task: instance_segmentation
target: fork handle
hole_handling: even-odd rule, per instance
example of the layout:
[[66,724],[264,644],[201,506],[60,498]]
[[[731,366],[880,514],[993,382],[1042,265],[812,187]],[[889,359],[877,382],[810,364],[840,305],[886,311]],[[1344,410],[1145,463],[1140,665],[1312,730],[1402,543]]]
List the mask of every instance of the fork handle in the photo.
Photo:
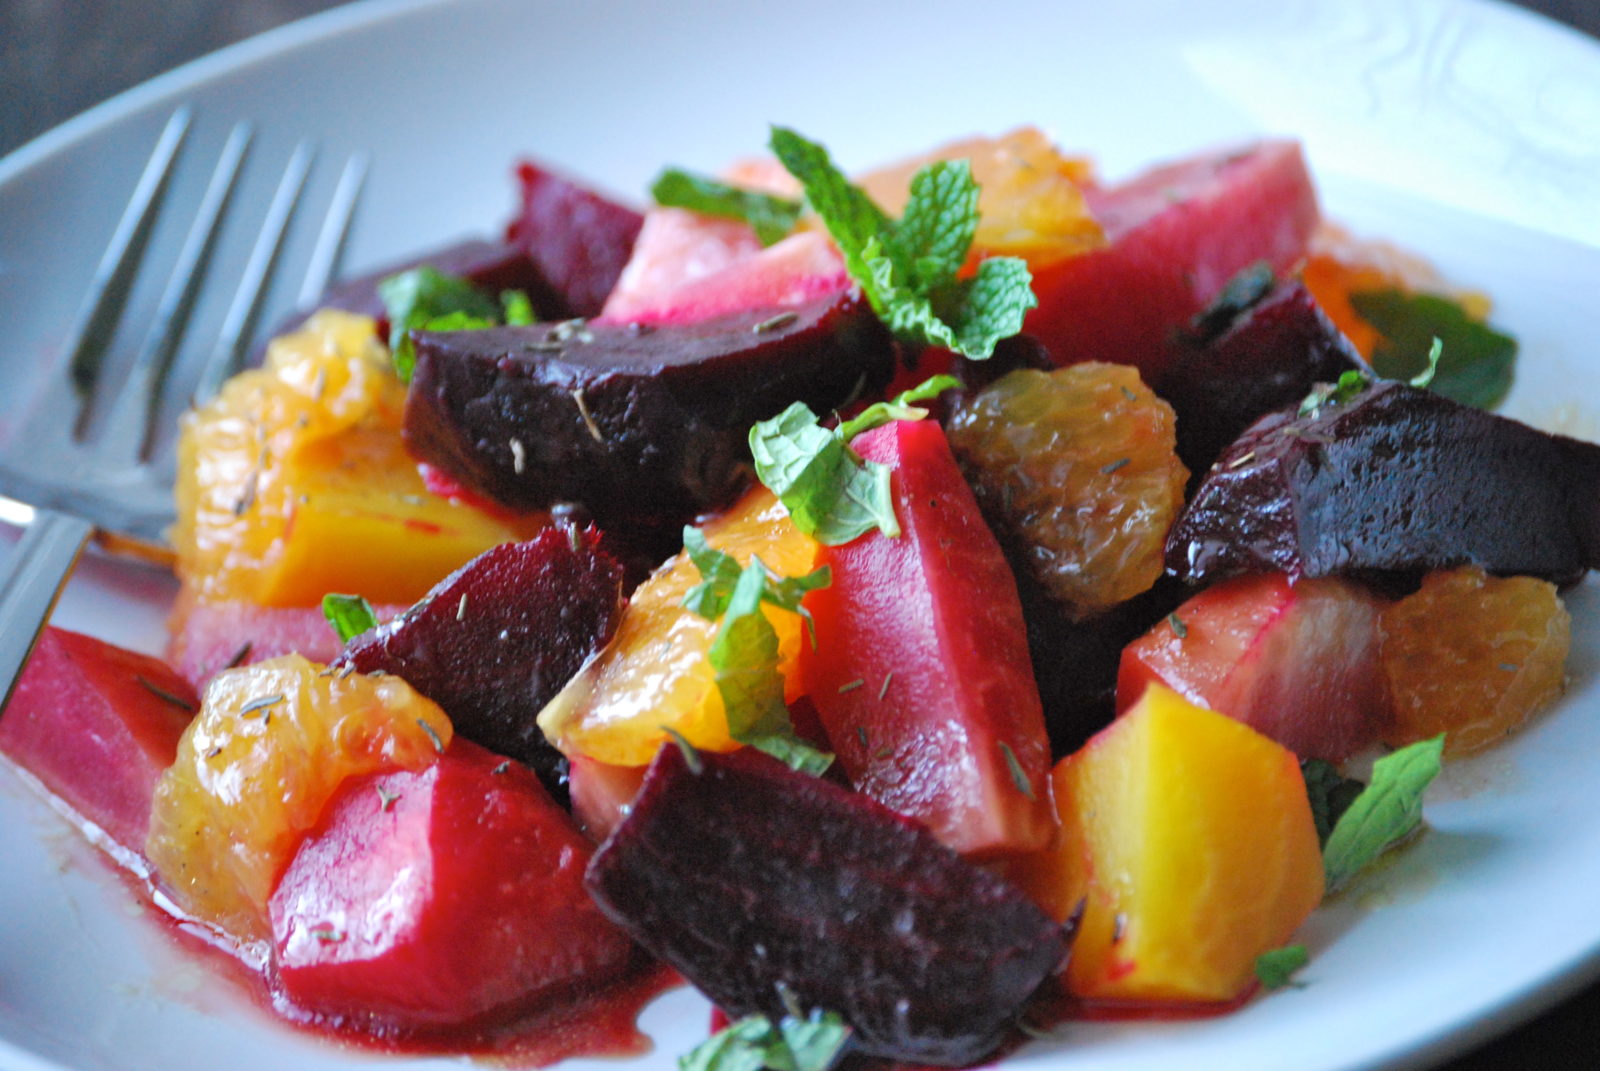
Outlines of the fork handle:
[[0,714],[10,699],[20,674],[71,572],[94,529],[90,523],[74,516],[46,509],[39,509],[5,564],[5,575],[0,581],[0,680],[5,682],[4,700],[0,700]]

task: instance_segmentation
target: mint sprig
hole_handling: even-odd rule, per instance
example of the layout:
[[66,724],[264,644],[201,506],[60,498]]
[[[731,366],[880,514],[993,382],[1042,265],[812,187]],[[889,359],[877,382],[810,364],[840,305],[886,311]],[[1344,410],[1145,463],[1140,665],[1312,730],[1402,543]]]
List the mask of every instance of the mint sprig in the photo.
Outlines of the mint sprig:
[[1444,734],[1407,746],[1375,762],[1370,784],[1349,806],[1335,824],[1323,850],[1326,889],[1331,893],[1346,884],[1352,877],[1376,860],[1384,851],[1411,835],[1420,826],[1422,794],[1439,772],[1444,739]]
[[679,1071],[761,1071],[829,1071],[840,1059],[851,1034],[850,1028],[837,1013],[814,1011],[805,1019],[787,1015],[775,1026],[767,1016],[753,1015],[734,1021],[678,1060]]
[[782,500],[797,528],[826,545],[841,545],[877,528],[893,538],[901,532],[894,510],[889,467],[861,459],[847,444],[856,435],[894,420],[921,420],[928,411],[914,404],[961,385],[953,376],[943,375],[931,378],[888,401],[873,404],[856,417],[831,430],[822,427],[818,416],[802,402],[794,403],[776,417],[753,425],[748,439],[759,479]]
[[1339,819],[1366,787],[1361,781],[1343,776],[1335,765],[1323,759],[1310,758],[1301,760],[1301,768],[1320,845],[1325,845]]
[[324,616],[342,643],[346,643],[352,638],[377,626],[379,622],[373,607],[364,597],[357,595],[330,593],[324,596],[321,605]]
[[807,592],[828,586],[832,579],[826,566],[801,577],[781,577],[756,558],[742,568],[732,556],[709,545],[698,528],[684,528],[684,549],[704,579],[684,599],[683,605],[700,616],[719,623],[707,655],[725,709],[730,738],[766,752],[799,771],[820,775],[832,763],[832,756],[813,747],[795,734],[784,699],[784,679],[778,671],[779,643],[776,631],[760,607],[764,604],[801,615],[809,630],[813,622],[801,602]]
[[987,258],[970,279],[959,278],[977,229],[979,188],[966,161],[941,161],[925,166],[913,178],[905,212],[899,222],[891,218],[837,168],[825,148],[784,127],[773,127],[769,146],[788,171],[801,183],[811,208],[818,214],[843,255],[846,267],[884,323],[903,341],[947,348],[975,360],[991,356],[996,342],[1020,332],[1025,313],[1037,305],[1026,263],[1018,258]]
[[531,300],[521,291],[505,291],[497,302],[466,278],[443,273],[430,266],[421,266],[383,279],[376,287],[390,321],[389,344],[396,373],[403,382],[410,382],[417,356],[409,335],[412,330],[448,331],[481,329],[506,324],[529,324],[535,321]]
[[677,168],[669,168],[662,171],[652,183],[649,191],[657,205],[688,209],[705,215],[748,222],[763,246],[769,246],[785,237],[793,230],[802,209],[801,201],[747,190]]

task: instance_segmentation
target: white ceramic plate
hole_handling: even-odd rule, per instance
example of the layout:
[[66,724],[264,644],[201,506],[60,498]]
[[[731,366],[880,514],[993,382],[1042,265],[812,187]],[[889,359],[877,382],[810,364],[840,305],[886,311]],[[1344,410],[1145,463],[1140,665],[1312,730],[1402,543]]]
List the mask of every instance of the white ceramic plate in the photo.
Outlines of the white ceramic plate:
[[[161,122],[181,100],[196,104],[193,163],[177,180],[192,190],[233,118],[258,122],[258,160],[282,159],[297,138],[314,138],[325,154],[312,192],[332,185],[332,160],[361,149],[373,154],[370,186],[346,263],[365,268],[460,235],[495,230],[513,205],[509,168],[518,153],[532,153],[629,192],[666,161],[707,169],[762,145],[768,121],[784,121],[826,141],[847,165],[868,165],[960,134],[1038,121],[1118,175],[1148,161],[1267,132],[1304,137],[1332,215],[1428,252],[1452,277],[1485,287],[1525,350],[1512,413],[1596,437],[1596,423],[1571,404],[1599,388],[1589,310],[1600,254],[1600,47],[1522,13],[1464,0],[1366,0],[1342,4],[1263,0],[1125,0],[1120,4],[927,0],[905,11],[844,0],[761,8],[744,1],[686,4],[433,0],[357,5],[260,38],[185,68],[90,112],[0,162],[0,321],[7,331],[0,436],[30,375],[51,373],[62,335]],[[1593,974],[1600,951],[1600,824],[1589,765],[1600,751],[1600,600],[1591,584],[1570,599],[1577,623],[1572,692],[1559,709],[1490,757],[1456,766],[1429,807],[1430,835],[1308,926],[1307,988],[1276,993],[1227,1018],[1187,1023],[1073,1024],[1056,1041],[1029,1045],[1007,1065],[1032,1068],[1352,1069],[1423,1064],[1501,1028]],[[328,1069],[370,1062],[282,1028],[175,948],[129,892],[5,769],[0,781],[0,1065],[22,1069]],[[159,650],[165,577],[97,560],[84,566],[57,621],[147,650]],[[662,1042],[639,1066],[662,1070],[705,1030],[704,1006],[682,991],[655,1004],[643,1020]],[[270,180],[263,168],[247,180],[242,200],[260,204]],[[222,250],[223,270],[241,254],[242,230]]]

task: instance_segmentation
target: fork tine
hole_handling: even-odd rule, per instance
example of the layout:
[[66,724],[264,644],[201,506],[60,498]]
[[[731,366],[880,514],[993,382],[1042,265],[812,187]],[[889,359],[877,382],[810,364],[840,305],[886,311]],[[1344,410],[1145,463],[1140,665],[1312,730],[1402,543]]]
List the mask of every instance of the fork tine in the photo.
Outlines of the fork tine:
[[179,150],[187,133],[193,113],[185,106],[170,116],[101,260],[65,348],[68,353],[71,378],[80,395],[87,395],[93,388],[106,348],[113,336],[169,184]]
[[296,305],[297,309],[309,309],[327,290],[337,274],[356,208],[365,180],[368,163],[366,154],[357,154],[349,159],[341,173],[309,262]]
[[252,250],[239,287],[225,317],[216,349],[203,368],[193,396],[197,403],[209,399],[220,387],[223,380],[236,369],[250,341],[250,337],[262,306],[291,220],[300,198],[315,150],[303,141],[294,151],[276,190],[256,243]]
[[222,150],[167,285],[160,298],[153,324],[114,402],[112,410],[95,444],[97,462],[105,466],[131,462],[145,456],[151,435],[151,423],[160,405],[161,389],[190,318],[220,231],[224,211],[232,195],[253,134],[248,123],[235,125]]

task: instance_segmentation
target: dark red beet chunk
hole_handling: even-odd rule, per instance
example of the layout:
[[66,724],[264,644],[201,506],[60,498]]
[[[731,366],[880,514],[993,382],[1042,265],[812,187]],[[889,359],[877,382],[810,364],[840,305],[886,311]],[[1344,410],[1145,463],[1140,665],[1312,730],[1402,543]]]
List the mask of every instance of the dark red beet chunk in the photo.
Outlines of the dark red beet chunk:
[[1174,408],[1177,418],[1177,452],[1192,473],[1204,473],[1226,447],[1260,416],[1303,399],[1317,382],[1336,382],[1344,371],[1369,369],[1358,353],[1320,309],[1308,291],[1298,282],[1283,282],[1208,337],[1189,335],[1175,345],[1171,361],[1152,388]]
[[917,824],[830,782],[798,773],[750,750],[724,755],[701,753],[696,772],[677,748],[665,748],[656,760],[630,815],[594,856],[586,882],[603,910],[731,1015],[786,1015],[785,992],[804,1009],[837,1011],[854,1029],[853,1044],[864,1053],[931,1064],[964,1065],[982,1059],[999,1045],[1022,1005],[1064,958],[1062,931],[1015,886],[961,859]]
[[547,508],[562,502],[582,503],[601,527],[631,532],[642,523],[678,523],[729,503],[746,481],[749,468],[747,437],[752,422],[773,416],[796,399],[823,413],[887,382],[895,359],[891,340],[866,303],[854,295],[838,295],[790,310],[757,309],[694,323],[642,327],[620,324],[538,325],[449,333],[414,332],[417,362],[405,413],[405,436],[414,453],[472,490],[514,508]]
[[507,228],[507,240],[526,252],[541,276],[543,293],[564,305],[566,317],[596,317],[627,262],[644,219],[641,214],[566,179],[532,162],[523,162],[517,172],[523,189],[520,213]]
[[1190,581],[1209,582],[1239,573],[1281,571],[1296,577],[1359,574],[1403,576],[1470,563],[1495,573],[1526,574],[1568,583],[1599,562],[1600,446],[1545,433],[1397,382],[1382,382],[1344,404],[1327,405],[1307,417],[1290,408],[1260,420],[1220,456],[1168,536],[1167,570]]
[[334,664],[349,664],[365,674],[380,670],[397,675],[443,708],[459,733],[485,747],[530,764],[554,791],[561,779],[562,759],[536,726],[536,716],[593,653],[609,640],[623,611],[622,566],[601,548],[598,532],[551,527],[527,542],[503,544],[482,554],[439,583],[420,603],[399,617],[351,640]]

